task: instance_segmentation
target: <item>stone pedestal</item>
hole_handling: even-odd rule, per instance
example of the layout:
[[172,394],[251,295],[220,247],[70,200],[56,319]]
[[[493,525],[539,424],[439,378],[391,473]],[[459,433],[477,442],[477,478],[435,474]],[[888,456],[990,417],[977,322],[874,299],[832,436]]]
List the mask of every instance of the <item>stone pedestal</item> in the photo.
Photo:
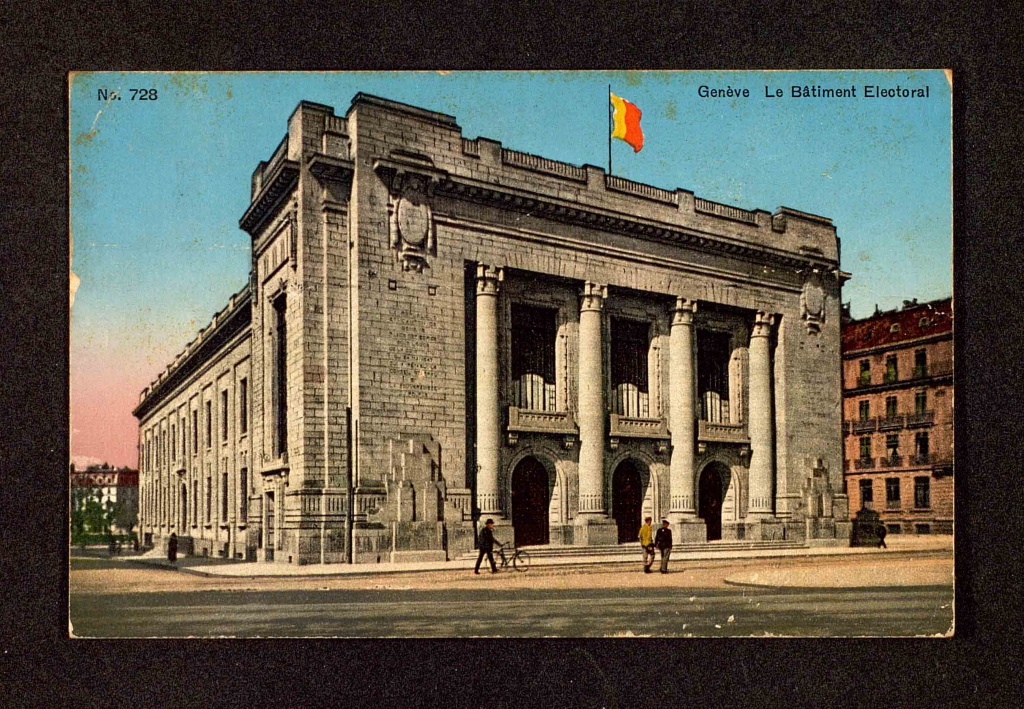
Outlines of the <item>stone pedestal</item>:
[[[707,529],[704,520],[699,518],[690,518],[677,522],[673,521],[670,516],[670,528],[673,533],[673,544],[692,543],[704,543],[707,539]],[[656,524],[655,533],[660,525]]]
[[601,546],[618,544],[618,527],[611,519],[590,518],[576,521],[573,531],[573,546]]

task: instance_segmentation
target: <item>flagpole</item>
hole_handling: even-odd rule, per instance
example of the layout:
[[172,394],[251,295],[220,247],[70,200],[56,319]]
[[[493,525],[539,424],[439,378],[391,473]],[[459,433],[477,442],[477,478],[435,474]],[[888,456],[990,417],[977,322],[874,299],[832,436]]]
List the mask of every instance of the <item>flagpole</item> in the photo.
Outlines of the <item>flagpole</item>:
[[608,129],[608,174],[612,175],[612,142],[613,120],[612,106],[610,101],[611,95],[611,86],[609,83],[607,100],[609,120]]

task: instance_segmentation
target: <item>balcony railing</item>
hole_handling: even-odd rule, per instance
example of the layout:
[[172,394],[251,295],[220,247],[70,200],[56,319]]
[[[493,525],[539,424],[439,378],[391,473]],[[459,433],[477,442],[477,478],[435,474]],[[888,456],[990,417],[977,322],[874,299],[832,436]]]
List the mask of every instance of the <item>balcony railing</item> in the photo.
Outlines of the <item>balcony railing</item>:
[[879,467],[895,468],[903,466],[903,457],[899,455],[891,455],[893,456],[884,457],[879,459]]
[[510,406],[508,428],[509,432],[521,432],[544,433],[558,435],[573,435],[579,433],[573,415],[569,412],[541,411],[528,410]]
[[930,362],[925,367],[915,366],[911,374],[911,379],[920,379],[930,377],[945,376],[953,373],[952,362],[948,361]]
[[741,424],[726,424],[700,420],[698,423],[698,441],[732,443],[749,443],[749,437],[745,426]]
[[871,469],[875,468],[875,458],[860,458],[854,460],[854,469],[859,470]]
[[609,436],[614,438],[621,437],[663,439],[668,439],[669,435],[666,420],[662,418],[629,417],[614,413],[610,415]]
[[851,423],[853,433],[857,434],[874,432],[877,428],[877,419],[873,418],[868,418],[870,419],[856,420]]
[[906,424],[908,428],[922,427],[934,425],[935,411],[926,411],[921,413],[908,414],[906,417]]
[[905,420],[904,415],[894,415],[878,419],[878,430],[881,431],[897,430],[903,428]]
[[926,465],[932,463],[937,462],[934,455],[930,453],[920,453],[912,456],[911,460],[913,465]]

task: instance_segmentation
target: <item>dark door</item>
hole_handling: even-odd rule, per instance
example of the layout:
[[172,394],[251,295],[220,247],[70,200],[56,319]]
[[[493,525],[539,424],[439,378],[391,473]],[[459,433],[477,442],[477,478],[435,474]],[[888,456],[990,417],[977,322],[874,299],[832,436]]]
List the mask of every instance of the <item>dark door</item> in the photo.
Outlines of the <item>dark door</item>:
[[528,457],[519,463],[513,473],[511,488],[512,492],[511,507],[512,521],[514,528],[514,541],[516,546],[549,544],[549,527],[548,522],[549,506],[548,473],[540,462],[533,458]]
[[618,529],[618,543],[634,542],[638,540],[638,534],[641,524],[643,493],[640,474],[634,463],[630,461],[625,461],[618,466],[613,476],[612,495],[612,515],[616,522]]
[[721,539],[721,511],[723,494],[722,485],[722,477],[717,465],[712,464],[705,468],[701,475],[699,483],[699,507],[698,514],[705,521],[708,541]]
[[265,497],[266,513],[266,532],[265,557],[266,561],[274,561],[274,550],[276,545],[275,534],[275,514],[274,493],[268,492]]
[[186,534],[187,522],[187,514],[188,508],[187,501],[188,497],[187,486],[182,483],[180,490],[179,530],[182,535]]

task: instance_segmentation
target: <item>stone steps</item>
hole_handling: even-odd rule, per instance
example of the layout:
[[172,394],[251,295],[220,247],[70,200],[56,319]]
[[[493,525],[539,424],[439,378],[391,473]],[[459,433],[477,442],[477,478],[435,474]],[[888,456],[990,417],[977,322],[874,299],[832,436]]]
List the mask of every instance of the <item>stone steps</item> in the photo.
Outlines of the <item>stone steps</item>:
[[[673,549],[674,554],[693,552],[770,551],[775,550],[808,548],[803,541],[755,541],[729,540],[720,541],[674,544]],[[529,554],[532,559],[569,557],[625,556],[640,553],[638,542],[619,545],[579,546],[531,546],[523,547]],[[478,551],[464,553],[460,558],[476,558]]]

